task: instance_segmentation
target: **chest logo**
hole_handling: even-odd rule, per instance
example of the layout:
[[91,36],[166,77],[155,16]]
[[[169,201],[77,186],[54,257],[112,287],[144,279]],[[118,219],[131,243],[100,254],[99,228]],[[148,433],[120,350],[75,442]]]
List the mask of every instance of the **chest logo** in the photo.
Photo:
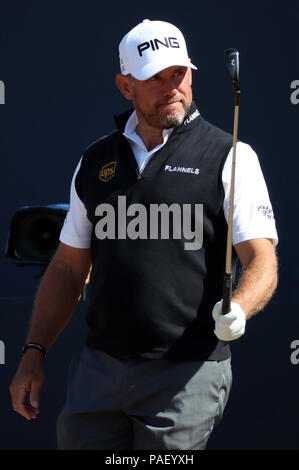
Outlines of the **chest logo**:
[[115,175],[115,171],[117,162],[109,162],[109,163],[103,166],[100,171],[99,175],[99,179],[104,182],[106,182],[111,179]]
[[188,168],[179,166],[175,166],[165,165],[164,171],[173,172],[188,173],[198,175],[200,171],[200,169],[196,168]]

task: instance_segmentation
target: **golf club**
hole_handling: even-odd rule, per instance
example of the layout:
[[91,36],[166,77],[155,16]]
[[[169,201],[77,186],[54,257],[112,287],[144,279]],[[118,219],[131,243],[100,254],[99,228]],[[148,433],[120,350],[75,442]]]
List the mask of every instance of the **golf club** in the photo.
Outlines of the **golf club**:
[[234,125],[233,128],[233,151],[232,162],[231,177],[230,200],[229,206],[228,227],[227,237],[226,258],[225,271],[223,285],[223,295],[222,314],[224,315],[230,312],[231,299],[232,295],[232,240],[233,218],[234,199],[235,177],[236,155],[236,148],[238,129],[239,108],[240,100],[239,68],[239,52],[235,48],[231,48],[224,51],[225,64],[228,70],[231,81],[235,91]]

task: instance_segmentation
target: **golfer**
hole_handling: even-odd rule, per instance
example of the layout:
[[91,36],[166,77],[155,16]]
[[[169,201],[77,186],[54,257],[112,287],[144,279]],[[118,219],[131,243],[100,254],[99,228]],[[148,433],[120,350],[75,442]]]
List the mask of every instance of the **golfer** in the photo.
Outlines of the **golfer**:
[[[119,45],[120,71],[115,80],[117,88],[128,101],[128,112],[116,117],[116,129],[90,145],[84,152],[74,172],[70,192],[70,208],[60,235],[60,244],[40,284],[22,359],[10,388],[14,410],[29,420],[38,417],[41,388],[43,384],[43,360],[56,338],[70,320],[90,271],[90,298],[86,319],[89,329],[84,348],[72,361],[69,369],[66,400],[57,422],[58,449],[141,449],[204,449],[214,427],[222,417],[232,384],[230,343],[245,333],[247,320],[264,307],[272,296],[277,284],[277,261],[275,251],[277,235],[270,199],[256,153],[248,144],[238,141],[233,226],[233,266],[238,258],[243,269],[232,298],[231,310],[226,316],[221,313],[222,288],[225,262],[232,154],[232,136],[206,121],[192,98],[192,74],[197,68],[190,59],[182,33],[171,23],[146,19],[126,34]],[[29,402],[24,401],[29,391]]]

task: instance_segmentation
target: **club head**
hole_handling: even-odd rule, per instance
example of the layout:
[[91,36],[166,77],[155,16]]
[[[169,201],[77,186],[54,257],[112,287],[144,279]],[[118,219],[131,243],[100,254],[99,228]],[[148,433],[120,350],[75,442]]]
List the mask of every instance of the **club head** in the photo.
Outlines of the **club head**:
[[239,76],[239,53],[237,49],[233,48],[230,48],[225,50],[224,55],[225,63],[227,68],[229,72],[230,78],[234,87],[236,91],[240,91]]

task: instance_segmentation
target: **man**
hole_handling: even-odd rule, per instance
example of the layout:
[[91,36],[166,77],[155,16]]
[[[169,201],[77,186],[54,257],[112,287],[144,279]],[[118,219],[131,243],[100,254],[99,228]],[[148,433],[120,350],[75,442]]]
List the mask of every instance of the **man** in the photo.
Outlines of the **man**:
[[[249,146],[241,142],[237,144],[237,163],[233,240],[235,261],[237,255],[243,267],[243,273],[232,299],[231,310],[227,315],[221,315],[221,297],[225,258],[231,158],[232,137],[203,119],[192,100],[191,69],[196,69],[189,59],[183,35],[175,26],[164,22],[144,20],[127,34],[119,44],[121,72],[116,78],[116,83],[123,96],[132,102],[134,110],[116,118],[117,130],[88,147],[78,165],[72,180],[70,210],[60,236],[60,245],[40,285],[23,358],[10,389],[14,409],[29,420],[39,414],[39,400],[43,379],[42,359],[71,317],[91,266],[91,297],[86,320],[90,329],[84,350],[70,365],[67,399],[58,421],[58,448],[66,449],[204,449],[215,424],[221,419],[231,386],[231,375],[229,342],[238,338],[244,333],[247,319],[265,306],[275,289],[277,281],[277,264],[275,252],[277,233],[267,190],[256,155]],[[30,395],[30,403],[25,403],[26,390]]]

